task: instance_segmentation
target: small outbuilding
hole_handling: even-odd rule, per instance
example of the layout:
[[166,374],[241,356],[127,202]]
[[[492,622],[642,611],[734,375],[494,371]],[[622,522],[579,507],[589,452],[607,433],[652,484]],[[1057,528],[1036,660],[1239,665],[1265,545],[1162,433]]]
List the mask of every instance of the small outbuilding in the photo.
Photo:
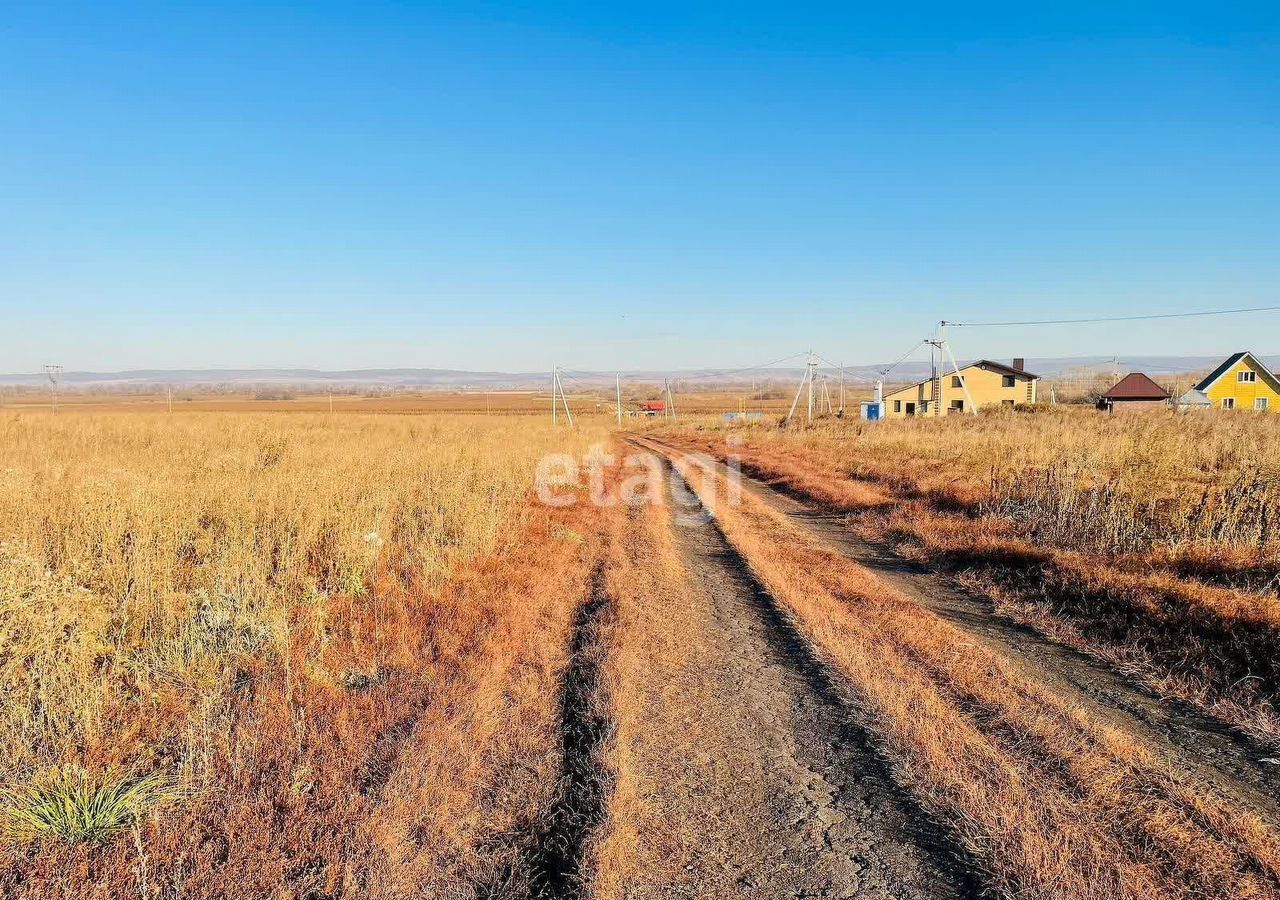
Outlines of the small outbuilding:
[[1207,410],[1213,408],[1213,403],[1211,399],[1207,394],[1200,390],[1193,388],[1182,395],[1177,402],[1177,408],[1180,410],[1198,410],[1202,409]]
[[1166,407],[1171,399],[1171,393],[1143,373],[1129,373],[1099,398],[1098,409],[1114,413]]

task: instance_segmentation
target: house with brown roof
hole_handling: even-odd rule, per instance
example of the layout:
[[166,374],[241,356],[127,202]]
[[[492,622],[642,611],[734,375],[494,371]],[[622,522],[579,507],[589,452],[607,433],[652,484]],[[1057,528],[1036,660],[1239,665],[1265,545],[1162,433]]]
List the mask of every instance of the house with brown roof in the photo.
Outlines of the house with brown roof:
[[1101,396],[1098,402],[1098,408],[1112,413],[1167,408],[1171,397],[1170,392],[1155,382],[1144,373],[1129,373]]

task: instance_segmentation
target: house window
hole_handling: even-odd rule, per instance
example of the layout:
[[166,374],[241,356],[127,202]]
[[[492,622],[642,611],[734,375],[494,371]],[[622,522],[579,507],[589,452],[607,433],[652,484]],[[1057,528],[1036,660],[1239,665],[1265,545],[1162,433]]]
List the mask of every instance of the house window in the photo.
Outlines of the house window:
[[1228,398],[1230,397],[1222,399],[1222,408],[1230,410],[1235,408],[1235,402],[1234,398]]
[[950,409],[954,411],[962,411],[964,408],[964,401],[960,399],[951,400]]
[[1014,388],[1016,385],[1016,380],[1014,376],[1008,375],[1002,376],[1002,387],[1007,388]]
[[1256,372],[1249,370],[1245,371],[1241,371],[1237,373],[1237,380],[1241,383],[1256,383]]
[[1015,407],[1017,401],[1010,399],[1006,399],[1002,401],[1003,406],[1010,408]]
[[909,402],[906,405],[906,415],[914,415],[916,410],[916,404]]
[[897,413],[902,411],[902,400],[894,400],[894,412]]
[[1267,411],[1269,403],[1268,398],[1264,397],[1255,398],[1254,405],[1254,409],[1257,411]]
[[963,380],[961,376],[957,375],[953,375],[951,379],[951,387],[956,388],[963,388]]

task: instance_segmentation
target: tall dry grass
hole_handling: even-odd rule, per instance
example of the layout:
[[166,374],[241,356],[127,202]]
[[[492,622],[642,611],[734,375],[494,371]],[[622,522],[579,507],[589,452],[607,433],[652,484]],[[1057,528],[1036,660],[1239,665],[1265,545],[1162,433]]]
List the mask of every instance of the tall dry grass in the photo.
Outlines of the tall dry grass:
[[238,694],[253,671],[276,666],[286,680],[313,679],[353,688],[379,673],[318,663],[350,608],[365,601],[377,579],[418,592],[435,591],[461,563],[496,551],[520,531],[538,457],[551,450],[582,450],[593,437],[527,419],[145,414],[62,414],[7,413],[0,424],[0,694],[0,781],[20,784],[59,764],[180,771],[184,784],[199,786],[212,777],[211,734],[227,731]]
[[[805,452],[829,464],[833,475],[872,480],[909,494],[929,496],[954,507],[1015,518],[1036,539],[1090,552],[1115,553],[1208,546],[1280,565],[1280,418],[1250,414],[1176,414],[1169,412],[1113,416],[1077,407],[1041,407],[1032,412],[993,410],[979,415],[873,423],[825,420],[812,429],[734,428],[749,449]],[[720,428],[705,422],[702,429]]]

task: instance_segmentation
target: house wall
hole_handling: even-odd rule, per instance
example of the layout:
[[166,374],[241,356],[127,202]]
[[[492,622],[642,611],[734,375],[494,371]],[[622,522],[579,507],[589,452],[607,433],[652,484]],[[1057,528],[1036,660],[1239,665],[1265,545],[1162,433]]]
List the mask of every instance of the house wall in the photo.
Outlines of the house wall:
[[929,396],[929,384],[926,382],[922,384],[914,385],[884,394],[882,418],[905,418],[910,414],[906,411],[908,404],[915,404],[915,415],[922,415],[921,408]]
[[[998,407],[1010,400],[1014,406],[1033,404],[1036,399],[1036,380],[1026,375],[1014,376],[1013,387],[1004,387],[1004,372],[969,366],[960,370],[974,402],[979,409]],[[937,415],[931,403],[927,413],[923,411],[923,404],[931,398],[930,382],[926,381],[885,395],[885,418],[903,418],[907,416],[906,407],[908,402],[916,403],[916,415]],[[969,402],[963,387],[953,386],[953,373],[948,373],[939,378],[942,410],[945,414],[952,410],[953,403],[960,400],[966,409]],[[896,401],[901,401],[901,410],[896,410]]]
[[[1257,398],[1266,398],[1269,412],[1280,413],[1280,395],[1261,369],[1253,364],[1252,360],[1245,358],[1240,361],[1208,388],[1205,392],[1213,402],[1213,408],[1223,409],[1223,399],[1234,398],[1236,410],[1253,411]],[[1251,383],[1238,381],[1239,371],[1255,371],[1257,380]]]

